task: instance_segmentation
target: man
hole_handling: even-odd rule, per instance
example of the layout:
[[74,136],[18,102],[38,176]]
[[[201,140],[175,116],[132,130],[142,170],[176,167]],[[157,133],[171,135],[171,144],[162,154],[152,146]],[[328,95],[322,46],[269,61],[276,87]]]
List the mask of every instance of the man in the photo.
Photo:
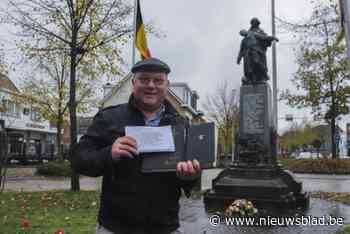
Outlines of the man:
[[181,194],[181,187],[187,194],[200,176],[201,169],[198,161],[178,162],[176,172],[148,173],[140,172],[142,157],[138,152],[136,139],[125,135],[125,126],[148,126],[175,125],[181,120],[165,99],[169,85],[168,76],[170,69],[167,64],[155,58],[150,58],[136,63],[131,70],[134,75],[132,82],[133,91],[128,103],[106,108],[102,110],[94,117],[94,121],[80,141],[76,149],[72,163],[74,169],[79,173],[90,176],[103,176],[101,203],[98,220],[97,234],[156,234],[183,233],[179,226],[179,220],[178,216],[179,206],[178,202]]

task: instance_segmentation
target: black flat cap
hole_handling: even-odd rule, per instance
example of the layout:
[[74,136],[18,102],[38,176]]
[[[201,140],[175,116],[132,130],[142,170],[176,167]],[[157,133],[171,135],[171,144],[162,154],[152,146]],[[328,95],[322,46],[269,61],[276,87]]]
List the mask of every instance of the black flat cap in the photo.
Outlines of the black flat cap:
[[132,73],[143,72],[163,72],[167,74],[170,73],[170,67],[164,62],[156,58],[148,58],[150,59],[145,59],[138,62],[132,67],[131,71]]

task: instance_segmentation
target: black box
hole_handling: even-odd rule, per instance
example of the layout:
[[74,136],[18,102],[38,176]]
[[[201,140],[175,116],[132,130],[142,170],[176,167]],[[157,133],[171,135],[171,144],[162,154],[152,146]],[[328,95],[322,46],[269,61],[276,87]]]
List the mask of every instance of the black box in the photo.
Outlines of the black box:
[[215,160],[215,127],[214,123],[206,123],[204,124],[194,125],[187,127],[183,125],[177,125],[172,127],[176,152],[145,153],[141,154],[142,160],[142,172],[157,172],[176,171],[177,162],[197,159],[200,163],[202,168],[211,168],[213,163]]

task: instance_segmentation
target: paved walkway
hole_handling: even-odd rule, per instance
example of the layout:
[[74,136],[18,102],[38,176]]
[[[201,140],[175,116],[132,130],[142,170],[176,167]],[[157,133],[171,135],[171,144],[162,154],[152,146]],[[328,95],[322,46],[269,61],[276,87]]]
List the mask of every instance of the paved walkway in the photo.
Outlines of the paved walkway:
[[[295,174],[296,178],[302,181],[304,190],[309,192],[313,191],[336,192],[350,192],[350,176],[346,175],[326,175],[304,174]],[[70,189],[70,178],[64,179],[53,179],[31,178],[26,176],[18,178],[13,177],[8,180],[5,185],[5,191],[40,191],[58,189]],[[208,170],[204,170],[202,177],[202,190],[211,188],[212,181],[218,174],[222,169],[212,169]],[[101,179],[97,178],[81,177],[80,181],[81,189],[84,190],[95,190],[99,188],[101,183]]]
[[334,192],[345,192],[349,193],[350,191],[350,176],[348,175],[324,175],[304,174],[295,174],[295,175],[299,180],[303,182],[303,187],[305,191],[313,191]]
[[[296,178],[303,182],[303,190],[310,192],[314,191],[333,192],[346,192],[350,193],[350,175],[329,175],[307,174],[298,174],[294,173]],[[208,170],[204,170],[202,178],[202,190],[211,188],[211,182],[219,173],[223,169],[212,169]]]
[[[6,181],[5,186],[5,191],[37,191],[58,190],[66,190],[70,189],[70,178],[62,179],[27,179],[22,178],[18,179],[10,179]],[[96,178],[84,177],[80,177],[80,186],[81,190],[97,190],[100,186],[100,179]]]

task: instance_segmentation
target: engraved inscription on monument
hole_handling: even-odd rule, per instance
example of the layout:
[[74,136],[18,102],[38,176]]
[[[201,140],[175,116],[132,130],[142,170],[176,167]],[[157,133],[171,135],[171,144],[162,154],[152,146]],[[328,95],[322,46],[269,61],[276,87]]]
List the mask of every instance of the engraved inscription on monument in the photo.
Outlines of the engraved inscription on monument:
[[262,94],[247,94],[243,96],[243,107],[245,115],[243,119],[243,125],[244,133],[251,134],[263,134],[264,132],[264,95]]

